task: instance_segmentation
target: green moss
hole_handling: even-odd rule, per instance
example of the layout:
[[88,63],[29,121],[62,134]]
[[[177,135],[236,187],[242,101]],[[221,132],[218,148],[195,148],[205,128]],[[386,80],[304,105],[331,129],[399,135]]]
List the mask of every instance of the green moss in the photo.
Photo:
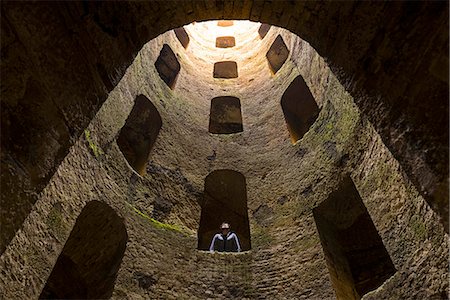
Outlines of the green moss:
[[416,237],[421,240],[425,240],[427,236],[427,232],[426,225],[420,220],[419,216],[415,215],[411,217],[410,221],[410,225]]
[[320,244],[320,242],[315,236],[311,235],[312,236],[304,236],[301,238],[295,241],[293,248],[297,250],[297,251],[301,251],[309,249],[314,247],[319,244]]
[[59,214],[54,210],[52,210],[48,216],[47,219],[47,225],[51,228],[56,228],[60,227],[62,219],[60,214]]
[[46,220],[46,224],[55,235],[58,239],[60,239],[64,237],[64,235],[66,224],[65,224],[63,216],[59,207],[60,206],[56,206],[54,207],[53,207],[48,215]]
[[[315,133],[313,136],[312,142],[315,148],[322,148],[325,142],[330,141],[336,143],[337,152],[342,151],[342,149],[348,142],[352,142],[360,117],[359,112],[356,107],[349,104],[351,98],[346,95],[340,95],[340,97],[335,98],[333,102],[327,102],[323,107],[315,126],[320,126],[313,128]],[[339,107],[338,111],[336,110],[335,106]],[[333,92],[335,89],[331,89]]]
[[330,123],[327,123],[325,127],[326,127],[326,130],[333,130],[333,123],[329,122]]
[[104,153],[100,147],[99,147],[92,141],[90,131],[86,129],[84,131],[86,140],[87,140],[89,147],[94,155],[95,157],[99,157],[100,155],[104,154]]
[[268,230],[260,229],[255,229],[255,230],[252,237],[252,241],[253,245],[257,248],[262,247],[266,247],[273,243],[273,237],[266,231]]
[[127,206],[128,206],[135,212],[142,217],[150,221],[152,225],[156,227],[156,228],[172,230],[173,231],[182,232],[182,230],[179,226],[165,223],[160,222],[152,218],[146,214],[139,210],[128,202],[126,202]]
[[43,257],[41,249],[37,249],[32,246],[28,246],[23,253],[23,259],[29,264],[27,265],[35,266],[44,265],[49,262]]
[[395,170],[391,164],[384,162],[382,162],[378,164],[373,173],[374,174],[373,179],[373,183],[376,187],[387,186],[395,186],[399,184],[399,180],[397,171]]

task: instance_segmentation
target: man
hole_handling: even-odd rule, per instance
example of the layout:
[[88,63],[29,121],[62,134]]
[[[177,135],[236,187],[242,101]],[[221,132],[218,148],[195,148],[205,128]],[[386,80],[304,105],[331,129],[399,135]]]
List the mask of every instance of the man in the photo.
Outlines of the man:
[[222,233],[215,234],[212,240],[210,247],[210,252],[218,251],[219,252],[240,252],[241,249],[237,235],[233,232],[230,231],[230,224],[223,222],[220,227]]

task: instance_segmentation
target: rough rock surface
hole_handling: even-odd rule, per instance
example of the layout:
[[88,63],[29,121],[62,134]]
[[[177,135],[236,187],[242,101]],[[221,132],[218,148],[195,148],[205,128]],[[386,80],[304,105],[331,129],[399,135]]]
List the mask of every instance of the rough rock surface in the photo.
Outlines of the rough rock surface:
[[283,27],[297,34],[307,41],[324,57],[337,78],[354,98],[356,104],[372,124],[410,179],[448,228],[448,36],[448,1],[416,2],[398,2],[266,1],[239,0],[169,1],[96,2],[74,1],[37,3],[33,2],[1,1],[1,37],[2,107],[1,114],[1,218],[0,253],[4,250],[31,211],[40,193],[47,185],[59,166],[107,98],[145,43],[168,30],[196,21],[215,19],[247,19]]
[[[39,296],[84,206],[94,200],[106,203],[123,219],[128,239],[113,291],[113,298],[122,299],[227,299],[231,298],[306,299],[331,299],[335,297],[312,211],[335,191],[343,177],[349,175],[355,185],[397,272],[380,287],[366,295],[365,299],[438,299],[444,297],[448,288],[448,237],[437,215],[420,193],[370,122],[355,105],[355,101],[339,82],[322,57],[307,43],[283,29],[272,27],[262,41],[256,27],[244,35],[245,43],[236,35],[236,46],[215,52],[215,36],[206,44],[196,27],[189,25],[186,29],[191,38],[188,48],[183,47],[173,31],[161,35],[144,46],[81,136],[74,143],[37,199],[25,221],[0,258],[0,288],[5,299],[31,299]],[[204,253],[196,249],[204,179],[212,170],[231,169],[242,173],[246,178],[252,250],[247,253],[226,255]],[[162,118],[162,128],[150,154],[145,176],[140,176],[130,167],[116,143],[117,136],[132,109],[136,96],[145,95],[157,109]],[[316,121],[296,145],[291,144],[280,104],[281,95],[298,75],[302,75],[321,110]],[[213,135],[208,132],[210,99],[225,95],[237,96],[241,100],[244,132],[232,135]],[[154,65],[164,44],[168,44],[177,56],[181,69],[173,91],[162,81]],[[275,75],[271,73],[265,54],[279,33],[290,50],[289,58]],[[213,62],[232,58],[239,65],[239,77],[234,79],[217,79],[212,76]],[[260,6],[261,19],[268,21],[271,9]],[[113,36],[121,27],[101,27]],[[91,18],[100,24],[105,24],[104,15]],[[9,8],[7,17],[12,19],[13,11],[20,16],[20,12]],[[353,4],[339,4],[344,11]],[[252,11],[264,2],[255,2]],[[182,1],[184,7],[193,3]],[[63,4],[69,8],[77,4]],[[313,10],[308,10],[314,20]]]

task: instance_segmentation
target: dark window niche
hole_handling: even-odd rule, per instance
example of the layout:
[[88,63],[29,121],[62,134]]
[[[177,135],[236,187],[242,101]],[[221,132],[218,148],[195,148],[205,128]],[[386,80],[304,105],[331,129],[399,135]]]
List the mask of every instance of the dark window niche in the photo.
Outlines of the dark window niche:
[[282,96],[281,103],[282,108],[292,143],[294,144],[301,139],[318,117],[320,110],[309,89],[303,78],[299,74],[291,83]]
[[84,207],[76,221],[75,225],[40,295],[39,299],[109,299],[112,295],[117,274],[125,251],[128,238],[126,230],[122,220],[113,209],[104,203],[96,201],[91,201]]
[[234,47],[235,45],[235,37],[231,36],[225,36],[221,37],[217,37],[216,40],[216,47],[219,48],[227,48]]
[[170,47],[166,44],[164,44],[159,56],[156,61],[155,64],[158,73],[163,81],[172,89],[175,87],[176,79],[181,68],[176,56]]
[[218,26],[225,27],[233,26],[234,24],[235,23],[231,20],[219,20],[217,24]]
[[175,34],[177,38],[180,42],[184,48],[188,48],[187,47],[189,43],[190,39],[184,27],[180,27],[175,29],[174,30]]
[[210,119],[209,124],[209,132],[217,134],[226,134],[242,132],[243,130],[241,107],[240,101],[238,98],[230,96],[222,96],[211,99]]
[[261,24],[261,25],[258,31],[260,38],[263,39],[266,35],[271,27],[271,25],[267,24]]
[[232,231],[236,233],[240,241],[242,251],[246,251],[251,249],[250,234],[247,205],[246,181],[244,176],[239,172],[231,170],[217,170],[210,173],[205,179],[204,192],[201,207],[201,215],[198,233],[198,250],[208,250],[212,239],[215,234],[219,232],[219,227],[223,221],[230,223]]
[[277,37],[269,49],[266,55],[269,65],[270,68],[274,75],[280,68],[281,68],[287,59],[289,54],[289,51],[280,34]]
[[389,255],[353,182],[350,177],[346,177],[335,192],[331,193],[328,199],[312,210],[318,231],[332,282],[338,299],[359,299],[368,292],[377,288],[396,272],[395,268]]
[[125,124],[120,131],[117,141],[118,146],[129,164],[139,175],[144,175],[145,173],[147,163],[150,152],[156,140],[162,125],[162,121],[159,113],[156,108],[146,96],[140,94],[136,99],[133,107],[127,119]]
[[224,78],[228,79],[233,78],[237,78],[238,76],[237,63],[233,61],[221,61],[223,62],[218,62],[214,64],[214,68],[213,75],[214,78]]

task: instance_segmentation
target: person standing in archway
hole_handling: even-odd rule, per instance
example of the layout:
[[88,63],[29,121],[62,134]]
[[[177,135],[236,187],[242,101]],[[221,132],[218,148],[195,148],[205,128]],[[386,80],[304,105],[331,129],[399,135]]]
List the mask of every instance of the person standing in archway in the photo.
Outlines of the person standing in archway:
[[216,251],[221,252],[240,252],[241,250],[239,240],[236,234],[230,230],[230,224],[225,222],[220,225],[221,233],[216,233],[212,240],[209,250],[212,252]]

